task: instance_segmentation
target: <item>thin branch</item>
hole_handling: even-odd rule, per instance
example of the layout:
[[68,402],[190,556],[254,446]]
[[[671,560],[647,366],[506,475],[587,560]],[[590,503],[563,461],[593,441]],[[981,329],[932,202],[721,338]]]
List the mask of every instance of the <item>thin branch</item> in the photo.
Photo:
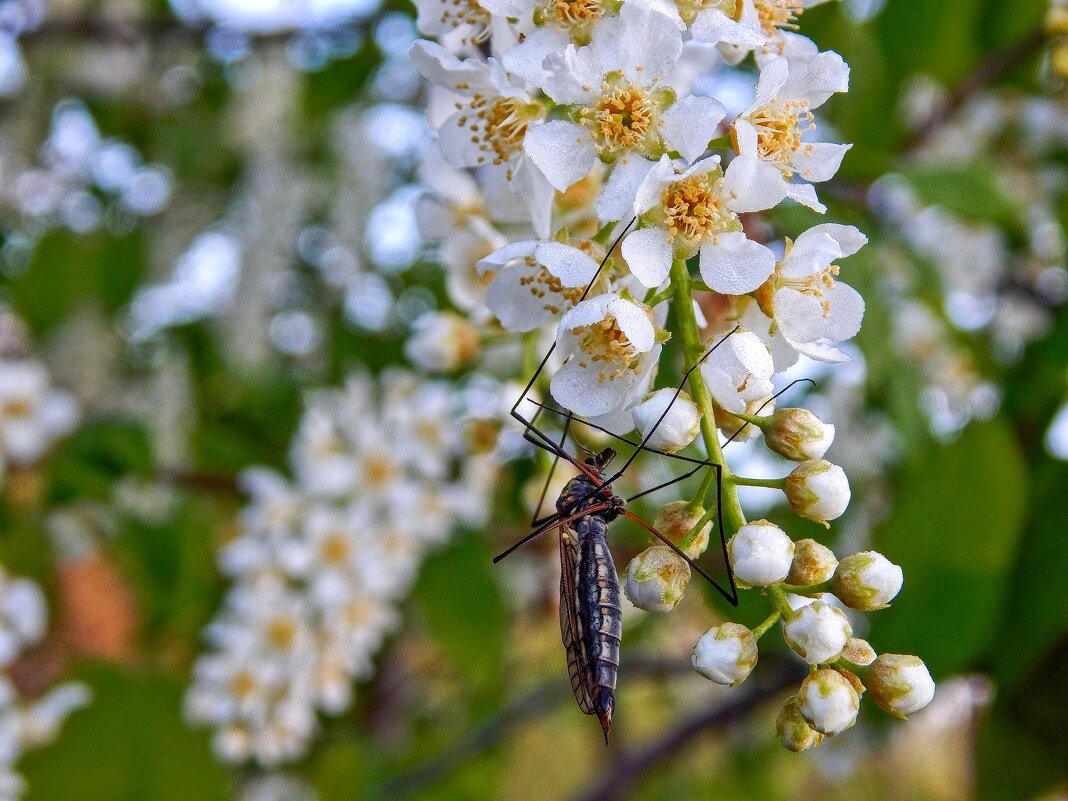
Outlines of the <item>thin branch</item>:
[[1040,51],[1046,42],[1044,31],[1036,30],[1020,39],[988,55],[971,74],[951,91],[943,104],[927,118],[906,141],[902,148],[904,152],[912,152],[926,144],[952,117],[960,109],[977,93],[991,84],[1014,67]]
[[761,677],[752,677],[747,683],[750,691],[739,690],[727,701],[696,713],[643,747],[626,752],[607,765],[596,782],[587,791],[576,797],[576,801],[620,801],[630,793],[641,778],[655,768],[681,755],[687,747],[693,745],[697,736],[707,729],[722,727],[743,719],[749,712],[775,697],[785,689],[799,681],[800,676],[783,665],[770,666],[764,663]]
[[[548,713],[572,697],[566,678],[562,676],[537,685],[489,719],[479,724],[453,744],[411,770],[389,781],[382,789],[381,798],[394,800],[409,797],[439,782],[478,756],[500,745],[508,734],[532,719]],[[640,677],[662,677],[692,673],[690,660],[667,661],[648,657],[638,656],[627,660],[626,673],[628,680]]]

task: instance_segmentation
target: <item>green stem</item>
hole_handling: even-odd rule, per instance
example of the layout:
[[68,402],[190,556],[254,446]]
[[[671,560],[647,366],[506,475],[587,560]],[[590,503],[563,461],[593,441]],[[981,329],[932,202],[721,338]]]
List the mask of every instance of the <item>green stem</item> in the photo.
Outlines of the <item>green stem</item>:
[[762,623],[752,630],[755,638],[759,640],[781,617],[781,612],[776,608]]
[[786,596],[786,592],[781,585],[771,585],[766,588],[765,592],[767,596],[771,601],[777,613],[787,620],[793,618],[796,614],[790,605]]
[[[723,511],[729,531],[720,533],[725,536],[732,534],[746,523],[729,468],[723,456],[716,430],[712,398],[698,369],[691,373],[689,380],[692,398],[701,413],[701,432],[709,460],[721,467]],[[683,348],[687,367],[697,364],[705,352],[693,307],[691,278],[688,272],[685,260],[677,259],[673,261],[670,274],[678,332]]]
[[745,486],[760,487],[783,490],[785,479],[781,478],[775,479],[763,479],[743,477],[735,475],[731,477],[731,482],[738,486]]
[[826,593],[831,591],[832,579],[826,580],[828,581],[810,585],[794,585],[783,583],[779,585],[784,592],[804,596],[811,596]]

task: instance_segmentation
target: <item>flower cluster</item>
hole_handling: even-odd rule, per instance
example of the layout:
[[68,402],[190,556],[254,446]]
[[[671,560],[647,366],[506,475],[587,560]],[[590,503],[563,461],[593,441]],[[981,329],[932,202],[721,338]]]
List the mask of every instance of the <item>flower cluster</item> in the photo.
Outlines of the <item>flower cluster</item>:
[[425,382],[406,372],[393,371],[373,380],[364,374],[350,377],[344,389],[312,397],[291,450],[294,481],[266,469],[251,469],[243,477],[252,502],[241,512],[239,533],[221,549],[220,568],[233,581],[220,614],[205,631],[211,650],[199,659],[185,704],[189,719],[215,727],[214,747],[221,759],[236,763],[252,760],[266,767],[303,757],[318,727],[317,712],[335,716],[351,708],[354,682],[372,676],[374,654],[399,621],[398,602],[405,596],[427,551],[445,540],[455,525],[482,523],[493,478],[493,457],[486,454],[457,459],[496,425],[490,418],[475,416],[463,393],[443,383]]
[[[723,469],[722,506],[735,576],[747,587],[760,587],[775,608],[764,629],[782,618],[790,646],[824,674],[855,678],[848,690],[856,700],[862,672],[879,703],[903,715],[927,703],[920,689],[905,704],[891,697],[890,656],[867,672],[845,615],[823,599],[795,612],[786,595],[834,593],[859,610],[885,606],[901,586],[900,571],[876,554],[867,568],[852,556],[837,573],[828,549],[811,541],[797,542],[767,521],[745,522],[736,487],[749,484],[780,489],[794,513],[826,525],[845,513],[851,494],[844,470],[824,459],[835,429],[804,409],[772,410],[775,378],[803,358],[834,364],[849,359],[840,345],[860,331],[864,299],[840,277],[840,263],[864,247],[868,239],[853,226],[825,222],[775,241],[765,215],[785,201],[825,213],[815,186],[834,177],[850,145],[827,141],[818,115],[825,102],[848,89],[849,68],[836,52],[824,52],[797,31],[806,4],[792,0],[743,0],[698,4],[674,0],[484,0],[462,4],[448,0],[419,0],[419,30],[439,41],[417,41],[410,50],[414,65],[431,84],[427,114],[437,137],[420,170],[427,191],[418,210],[420,228],[438,247],[453,304],[489,332],[491,319],[512,333],[554,332],[557,356],[548,390],[558,405],[618,432],[636,429],[659,451],[681,451],[701,436],[704,453]],[[627,570],[625,593],[639,608],[666,613],[680,603],[692,571],[672,549],[658,545],[635,557]],[[736,685],[756,663],[758,633],[727,622],[698,642],[694,667],[714,680]],[[783,480],[748,479],[730,474],[715,429],[727,435],[762,435],[770,451],[799,464]],[[676,501],[660,509],[655,525],[693,558],[705,551],[716,509],[707,509],[707,484],[692,501]],[[679,338],[690,375],[688,392],[650,391],[662,363],[664,341]],[[841,731],[852,719],[825,723],[814,678],[793,703],[813,738]],[[434,342],[457,341],[458,326],[438,323],[433,336],[419,332],[409,343],[410,358],[456,366],[435,353]],[[733,107],[715,96],[723,80],[744,76],[749,53],[757,73],[751,102]]]
[[67,715],[89,702],[89,691],[83,684],[67,683],[54,688],[32,701],[24,700],[6,670],[25,650],[39,642],[45,634],[47,619],[45,600],[38,586],[29,579],[9,576],[0,568],[0,681],[0,797],[11,800],[20,797],[25,789],[25,782],[14,769],[14,765],[26,750],[52,742]]

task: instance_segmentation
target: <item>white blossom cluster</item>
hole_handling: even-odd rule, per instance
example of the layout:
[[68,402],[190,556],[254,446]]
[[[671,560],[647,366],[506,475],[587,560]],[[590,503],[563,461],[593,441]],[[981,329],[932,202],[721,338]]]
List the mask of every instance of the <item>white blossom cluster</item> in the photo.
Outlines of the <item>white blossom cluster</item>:
[[102,135],[88,109],[79,100],[67,99],[57,104],[53,111],[49,135],[32,157],[21,152],[16,141],[4,142],[2,156],[7,163],[4,185],[0,190],[0,203],[15,212],[17,219],[8,225],[16,235],[5,256],[10,259],[16,256],[9,250],[17,245],[28,248],[48,229],[61,226],[77,233],[93,232],[106,223],[121,223],[122,218],[151,216],[162,210],[170,198],[173,183],[170,174],[164,167],[145,163],[140,153],[129,143]]
[[[429,192],[419,211],[421,229],[438,243],[452,302],[479,322],[490,313],[507,330],[523,332],[555,324],[565,363],[553,379],[552,394],[564,407],[590,418],[627,411],[645,395],[659,359],[667,282],[673,261],[694,257],[705,289],[728,301],[708,324],[709,333],[745,328],[704,367],[715,402],[725,411],[740,412],[771,394],[771,376],[793,364],[800,354],[832,362],[847,358],[834,344],[853,337],[860,325],[864,302],[850,286],[837,280],[837,261],[855,253],[867,239],[852,226],[824,224],[770,247],[746,234],[743,215],[770,209],[788,198],[823,212],[813,184],[832,178],[849,146],[822,141],[815,111],[834,94],[848,89],[848,68],[837,53],[821,51],[793,30],[804,6],[793,0],[749,0],[700,6],[642,0],[459,4],[429,1],[418,4],[420,29],[441,42],[416,41],[410,56],[432,86],[428,114],[438,137],[420,172]],[[725,105],[710,95],[752,50],[760,72],[751,102],[730,119]],[[594,275],[613,231],[620,231],[633,217],[637,220],[583,302],[578,302]]]
[[39,642],[45,635],[47,623],[47,610],[44,597],[37,585],[27,578],[13,577],[0,568],[0,800],[7,801],[18,799],[26,789],[24,780],[15,770],[15,765],[25,751],[53,741],[67,715],[90,702],[89,690],[83,685],[71,682],[52,688],[34,700],[23,699],[6,671],[25,650]]
[[[558,360],[548,390],[559,405],[621,433],[635,428],[660,450],[677,451],[695,441],[705,420],[732,434],[747,422],[773,452],[798,464],[786,478],[752,483],[781,489],[794,513],[824,524],[844,514],[851,496],[844,470],[824,459],[835,430],[803,408],[766,412],[778,376],[803,357],[833,364],[849,359],[838,345],[858,333],[865,308],[859,293],[839,279],[839,264],[868,241],[855,227],[825,222],[781,241],[770,240],[758,215],[788,200],[824,213],[815,185],[833,178],[850,145],[825,141],[818,108],[848,87],[849,68],[836,52],[822,52],[796,29],[807,3],[796,0],[730,0],[696,4],[680,0],[479,0],[417,1],[419,30],[439,41],[417,41],[411,59],[431,85],[427,113],[437,137],[420,170],[427,192],[418,211],[422,233],[437,244],[451,300],[473,326],[521,333],[554,330]],[[889,603],[901,585],[900,570],[876,553],[851,556],[839,571],[829,549],[810,540],[798,543],[766,520],[747,523],[731,500],[730,562],[743,587],[762,587],[775,609],[761,632],[730,622],[706,634],[695,648],[694,667],[717,682],[737,685],[756,664],[756,639],[780,619],[792,648],[823,674],[860,676],[869,664],[840,609],[821,599],[795,612],[785,590],[815,596],[833,591],[853,608],[873,610]],[[679,604],[692,573],[686,562],[666,546],[654,546],[634,559],[627,570],[625,594],[639,608],[665,613]],[[690,362],[693,338],[722,343],[701,362],[693,393],[649,392],[666,338],[681,336]],[[694,502],[676,501],[661,508],[654,524],[693,558],[707,547],[712,515]],[[785,745],[799,751],[851,724],[841,715],[829,724],[814,679],[802,686],[800,720],[811,734],[804,747],[784,735]],[[907,714],[930,701],[916,676],[910,673],[914,691],[906,703],[888,689],[898,678],[868,679],[871,694],[895,714]],[[749,53],[758,74],[749,102],[732,101],[728,87],[746,73]],[[459,328],[438,319],[433,343],[454,342],[448,353],[462,363]],[[418,336],[408,343],[412,359],[432,348]],[[674,303],[677,329],[662,330]],[[729,477],[727,495],[747,479]],[[719,450],[704,434],[708,453]]]
[[354,683],[372,676],[374,655],[399,621],[398,603],[407,594],[426,551],[443,542],[456,525],[482,523],[494,474],[492,455],[470,455],[470,444],[496,432],[496,422],[476,415],[464,393],[447,384],[423,381],[404,371],[389,371],[376,380],[362,374],[351,377],[343,389],[311,397],[290,453],[293,481],[267,469],[251,469],[243,477],[252,502],[241,512],[239,533],[221,550],[220,567],[232,582],[221,612],[204,633],[211,650],[199,658],[185,703],[188,719],[215,727],[214,748],[221,759],[235,763],[253,761],[268,767],[303,757],[318,728],[317,714],[338,715],[352,706]]
[[[968,170],[996,158],[1000,166],[996,179],[997,198],[1017,211],[1028,235],[1021,239],[1002,219],[970,219],[948,208],[926,203],[904,175],[886,175],[874,184],[869,196],[871,208],[888,223],[888,228],[913,253],[933,268],[943,290],[940,305],[919,293],[920,282],[900,268],[902,257],[887,247],[881,261],[903,273],[887,284],[894,315],[894,342],[901,355],[919,366],[926,386],[921,400],[935,434],[951,437],[972,419],[988,418],[998,410],[1001,395],[995,382],[984,375],[972,350],[956,332],[988,339],[994,356],[1003,363],[1018,360],[1028,344],[1049,333],[1055,309],[1068,297],[1067,238],[1057,212],[1068,188],[1068,173],[1056,162],[1068,147],[1068,109],[1063,98],[1019,96],[1011,92],[991,92],[977,95],[916,154],[925,170]],[[911,95],[938,94],[937,87],[914,88]],[[932,103],[913,99],[912,104],[923,107]]]

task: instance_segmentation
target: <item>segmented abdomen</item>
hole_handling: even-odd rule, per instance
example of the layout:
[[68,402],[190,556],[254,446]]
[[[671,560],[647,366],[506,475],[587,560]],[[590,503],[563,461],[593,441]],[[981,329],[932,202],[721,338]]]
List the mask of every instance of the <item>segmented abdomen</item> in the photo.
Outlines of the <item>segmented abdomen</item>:
[[601,688],[600,707],[611,707],[617,676],[622,625],[619,585],[615,567],[607,542],[607,522],[596,514],[581,518],[576,525],[580,552],[576,586],[578,597],[578,610],[591,675],[595,684]]

